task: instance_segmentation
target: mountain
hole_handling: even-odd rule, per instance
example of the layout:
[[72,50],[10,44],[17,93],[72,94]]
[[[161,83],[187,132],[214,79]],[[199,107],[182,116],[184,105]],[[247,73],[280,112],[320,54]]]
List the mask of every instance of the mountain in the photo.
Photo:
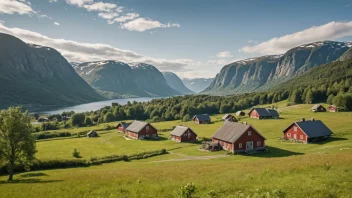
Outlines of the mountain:
[[251,92],[252,91],[265,90],[290,79],[295,76],[305,73],[308,70],[313,67],[332,62],[336,60],[347,51],[352,44],[351,42],[322,41],[324,42],[317,42],[299,46],[288,51],[282,55],[264,56],[235,62],[228,65],[224,66],[211,85],[201,93],[214,94],[231,94]]
[[193,94],[194,92],[190,90],[186,87],[182,81],[175,73],[169,72],[164,72],[162,73],[168,85],[172,88],[183,94]]
[[188,78],[183,78],[185,79],[182,79],[184,85],[189,89],[194,92],[198,93],[204,90],[205,89],[213,82],[214,78],[196,78],[192,79]]
[[10,35],[0,33],[0,93],[1,109],[11,105],[20,105],[33,108],[52,106],[61,106],[78,104],[91,102],[105,99],[93,89],[81,78],[77,74],[72,67],[61,54],[52,48],[36,45],[26,43],[17,38]]
[[343,61],[347,60],[352,59],[352,47],[347,51],[340,57],[339,58],[338,60],[341,61]]
[[94,88],[104,95],[110,98],[133,97],[148,97],[163,96],[182,95],[168,86],[161,72],[153,66],[140,63],[127,64],[122,62],[109,60],[107,61],[99,61],[82,63],[75,67],[76,72],[89,84]]

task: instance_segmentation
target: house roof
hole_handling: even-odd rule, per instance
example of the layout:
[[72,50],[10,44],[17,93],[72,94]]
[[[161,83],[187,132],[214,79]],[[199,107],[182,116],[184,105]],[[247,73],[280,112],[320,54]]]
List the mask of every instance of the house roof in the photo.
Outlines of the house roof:
[[133,122],[125,129],[132,132],[139,133],[145,126],[149,124],[149,125],[155,129],[157,129],[150,124],[146,122],[141,121],[137,121],[137,120]]
[[197,117],[199,121],[206,121],[211,120],[208,114],[198,114],[194,116],[193,119],[194,121],[195,117]]
[[221,118],[224,120],[228,119],[229,115],[230,117],[234,117],[234,116],[230,114],[226,114]]
[[312,108],[312,110],[316,110],[317,109],[321,106],[324,108],[326,107],[324,107],[320,104],[315,104]]
[[310,138],[314,137],[327,136],[333,134],[333,133],[322,121],[318,120],[305,120],[307,121],[303,121],[295,122],[288,126],[283,132],[286,132],[291,126],[295,124]]
[[247,130],[247,129],[251,128],[261,136],[265,139],[259,132],[254,129],[251,125],[243,124],[235,122],[225,122],[213,135],[212,137],[220,140],[232,143],[237,141]]
[[274,109],[258,108],[252,108],[250,112],[249,111],[249,115],[253,110],[256,110],[259,116],[266,116],[264,117],[270,116],[275,117],[279,117],[279,113],[275,110]]
[[197,135],[191,128],[184,126],[176,126],[174,130],[170,133],[170,135],[181,136],[189,129],[190,130]]
[[98,133],[95,131],[91,131],[87,133],[87,135],[95,133]]
[[242,113],[245,113],[242,111],[238,111],[237,110],[236,115],[240,116]]
[[116,126],[118,127],[120,125],[124,127],[125,129],[132,123],[121,122]]

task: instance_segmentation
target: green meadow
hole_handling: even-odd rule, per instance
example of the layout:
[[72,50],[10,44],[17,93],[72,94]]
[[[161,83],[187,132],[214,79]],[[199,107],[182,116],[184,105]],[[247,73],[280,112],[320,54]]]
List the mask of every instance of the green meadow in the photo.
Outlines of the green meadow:
[[[200,137],[210,137],[222,124],[221,115],[212,115],[213,124],[199,125],[189,122],[171,121],[152,124],[157,128],[166,132],[160,132],[160,140],[130,140],[114,130],[104,131],[99,131],[101,137],[95,138],[78,137],[38,141],[36,158],[44,160],[49,159],[73,159],[72,154],[73,149],[77,149],[83,158],[98,157],[113,155],[131,154],[162,149],[168,150],[169,154],[128,162],[117,162],[84,168],[76,168],[26,172],[14,175],[15,180],[9,184],[6,180],[7,176],[0,176],[0,185],[1,197],[177,197],[176,191],[182,186],[192,181],[197,188],[196,197],[352,197],[352,113],[339,112],[335,113],[326,112],[322,113],[314,113],[310,111],[311,105],[299,105],[286,107],[284,102],[278,104],[281,119],[271,120],[257,120],[246,117],[240,118],[240,122],[246,122],[254,127],[267,138],[266,142],[269,152],[252,155],[226,155],[225,151],[215,152],[207,152],[199,150],[200,144],[184,143],[175,143],[168,139],[172,127],[180,124],[191,127]],[[313,117],[318,120],[322,120],[334,133],[331,140],[314,144],[303,144],[280,140],[283,131],[289,124],[302,118],[310,119]],[[103,124],[94,127],[73,129],[64,129],[69,132],[81,132],[96,129],[103,129]]]

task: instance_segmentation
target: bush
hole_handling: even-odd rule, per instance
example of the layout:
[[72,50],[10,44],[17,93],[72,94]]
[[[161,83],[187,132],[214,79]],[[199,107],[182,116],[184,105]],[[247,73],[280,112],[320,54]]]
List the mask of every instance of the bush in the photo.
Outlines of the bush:
[[85,116],[84,125],[87,126],[92,126],[93,124],[93,122],[91,118],[87,116],[86,118]]
[[85,116],[83,113],[76,113],[78,114],[73,114],[71,117],[71,125],[73,126],[77,126],[81,127],[84,126]]
[[195,185],[191,182],[184,186],[181,186],[177,192],[178,197],[187,198],[192,198],[195,193],[196,193],[196,189]]
[[187,122],[192,120],[190,115],[188,114],[187,114],[183,117],[182,121],[185,122]]
[[73,157],[77,158],[81,158],[80,154],[76,148],[75,148],[72,154],[73,156]]
[[33,134],[36,140],[48,139],[62,137],[68,137],[72,136],[72,134],[68,132],[42,132],[38,133],[35,133]]

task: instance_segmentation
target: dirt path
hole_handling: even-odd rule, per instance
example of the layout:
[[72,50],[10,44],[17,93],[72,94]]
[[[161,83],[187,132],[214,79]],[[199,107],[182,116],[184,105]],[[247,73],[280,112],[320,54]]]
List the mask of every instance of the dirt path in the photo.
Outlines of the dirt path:
[[181,161],[198,160],[204,160],[215,159],[227,157],[227,155],[221,155],[205,156],[189,156],[181,154],[175,153],[170,152],[170,154],[175,155],[177,155],[183,158],[175,159],[163,160],[157,161],[153,161],[153,163],[158,162],[156,163],[165,162],[172,162]]

